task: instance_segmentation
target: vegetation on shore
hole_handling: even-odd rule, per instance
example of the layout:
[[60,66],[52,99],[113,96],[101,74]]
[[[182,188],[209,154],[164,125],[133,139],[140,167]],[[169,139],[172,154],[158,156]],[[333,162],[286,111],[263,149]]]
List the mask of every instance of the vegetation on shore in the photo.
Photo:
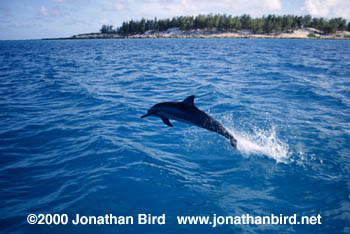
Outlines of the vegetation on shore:
[[106,34],[117,34],[126,36],[129,35],[142,34],[150,30],[159,31],[165,31],[171,28],[177,27],[183,30],[192,30],[201,29],[227,31],[230,32],[241,30],[249,30],[254,33],[263,34],[289,32],[297,29],[301,29],[309,27],[314,28],[325,34],[332,34],[338,31],[350,31],[350,22],[348,22],[342,18],[334,18],[330,19],[313,17],[309,15],[302,16],[286,15],[282,16],[270,15],[259,18],[253,18],[248,15],[237,16],[214,14],[216,15],[211,14],[207,15],[187,16],[181,16],[170,18],[149,20],[151,19],[131,20],[123,23],[121,26],[114,29],[112,25],[103,25],[99,32]]

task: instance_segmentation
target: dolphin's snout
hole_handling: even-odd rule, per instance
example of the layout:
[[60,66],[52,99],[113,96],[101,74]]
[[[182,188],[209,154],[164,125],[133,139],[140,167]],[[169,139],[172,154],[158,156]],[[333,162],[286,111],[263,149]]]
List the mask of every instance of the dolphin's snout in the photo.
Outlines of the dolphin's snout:
[[148,113],[142,116],[140,117],[143,118],[144,118],[151,115],[151,113]]

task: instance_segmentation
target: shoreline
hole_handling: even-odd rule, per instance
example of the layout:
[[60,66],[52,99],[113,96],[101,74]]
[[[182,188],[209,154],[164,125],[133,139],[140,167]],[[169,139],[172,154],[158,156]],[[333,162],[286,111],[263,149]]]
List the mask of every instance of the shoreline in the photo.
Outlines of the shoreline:
[[108,34],[96,33],[92,33],[75,35],[71,37],[53,38],[44,38],[41,40],[64,40],[87,39],[148,39],[171,38],[238,38],[246,38],[253,39],[257,38],[266,39],[317,39],[340,40],[350,40],[350,32],[346,31],[338,31],[333,34],[322,34],[318,29],[308,28],[295,30],[288,32],[278,33],[264,34],[254,33],[248,30],[242,30],[233,32],[213,30],[191,30],[183,31],[178,28],[171,28],[165,31],[157,31],[151,30],[146,32],[142,34],[130,35]]

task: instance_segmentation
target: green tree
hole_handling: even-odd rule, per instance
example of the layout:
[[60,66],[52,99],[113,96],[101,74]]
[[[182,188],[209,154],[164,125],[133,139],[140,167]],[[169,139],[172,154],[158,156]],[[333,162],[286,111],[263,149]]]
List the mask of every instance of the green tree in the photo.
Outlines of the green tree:
[[139,24],[139,30],[137,30],[141,33],[145,33],[146,29],[146,20],[143,18],[142,18]]
[[114,30],[112,25],[102,25],[102,28],[100,30],[101,33],[104,34],[110,34],[115,33],[115,30]]
[[337,23],[335,19],[331,19],[330,21],[329,19],[329,22],[325,24],[323,31],[327,34],[332,34],[336,32],[337,30]]
[[345,31],[346,29],[346,20],[341,18],[336,18],[334,19],[333,19],[337,25],[337,30],[341,31]]
[[303,27],[310,27],[312,18],[311,15],[305,15],[304,17],[303,15],[302,22]]
[[223,16],[221,16],[219,17],[218,28],[219,30],[223,30],[225,27],[225,20]]
[[245,14],[240,17],[241,27],[243,29],[251,29],[251,17],[248,15]]
[[286,15],[282,16],[270,15],[259,18],[252,18],[248,15],[237,16],[214,14],[216,15],[210,14],[208,15],[184,16],[162,19],[159,20],[156,18],[152,20],[141,18],[143,19],[137,21],[131,20],[127,22],[123,22],[122,25],[115,30],[112,25],[102,25],[100,32],[103,33],[115,33],[117,32],[124,35],[143,33],[149,30],[164,31],[173,27],[178,27],[182,30],[201,29],[215,29],[226,31],[230,31],[244,29],[251,30],[255,33],[270,33],[275,32],[279,33],[293,29],[299,29],[305,27],[312,27],[322,31],[325,33],[333,33],[339,30],[346,30],[350,31],[350,22],[348,22],[344,19],[340,18],[327,19],[323,18],[313,18],[309,15],[302,16]]
[[283,16],[282,23],[282,30],[284,31],[288,31],[288,30],[292,29],[293,21],[293,20],[292,16],[288,15],[289,16]]
[[263,28],[264,33],[271,33],[273,30],[273,17],[272,15],[268,15],[268,16],[265,20]]

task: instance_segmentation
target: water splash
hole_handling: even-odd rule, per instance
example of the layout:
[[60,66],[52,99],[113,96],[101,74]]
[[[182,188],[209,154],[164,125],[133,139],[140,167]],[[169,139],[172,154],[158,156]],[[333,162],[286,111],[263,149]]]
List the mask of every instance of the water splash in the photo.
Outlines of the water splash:
[[246,132],[242,132],[234,130],[229,130],[234,135],[238,142],[237,147],[241,154],[247,157],[251,155],[262,155],[266,156],[275,160],[279,163],[280,162],[285,163],[289,163],[290,154],[288,145],[282,141],[277,138],[276,132],[274,128],[267,130],[255,129],[253,134],[248,133]]

